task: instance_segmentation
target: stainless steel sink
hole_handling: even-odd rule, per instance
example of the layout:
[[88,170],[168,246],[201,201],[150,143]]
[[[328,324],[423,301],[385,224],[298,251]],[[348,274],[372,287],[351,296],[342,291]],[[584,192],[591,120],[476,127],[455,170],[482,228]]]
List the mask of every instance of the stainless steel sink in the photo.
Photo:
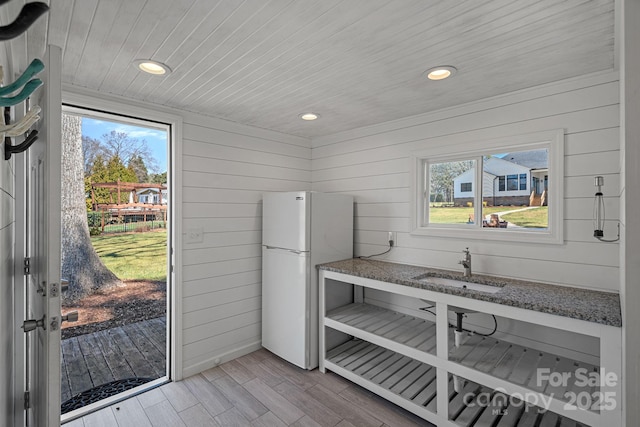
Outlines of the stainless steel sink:
[[[493,294],[499,292],[505,284],[497,281],[487,281],[484,283],[477,283],[482,279],[475,277],[466,278],[466,280],[458,280],[444,277],[439,273],[427,273],[415,277],[412,279],[427,284],[439,285],[445,287],[451,287]],[[474,310],[453,306],[449,306],[448,310],[458,313],[474,313]],[[422,301],[429,302],[427,300]]]

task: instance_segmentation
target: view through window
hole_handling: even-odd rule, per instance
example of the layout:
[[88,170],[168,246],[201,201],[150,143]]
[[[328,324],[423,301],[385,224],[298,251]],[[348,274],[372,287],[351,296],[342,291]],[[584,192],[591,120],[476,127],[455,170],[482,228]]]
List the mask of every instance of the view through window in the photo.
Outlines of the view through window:
[[[514,151],[506,153],[493,153],[472,158],[442,162],[425,162],[425,178],[429,184],[428,216],[427,223],[433,225],[466,225],[487,228],[510,229],[546,230],[549,225],[548,202],[549,148],[539,148],[534,150]],[[476,220],[476,206],[480,206],[481,218]],[[476,170],[477,164],[481,165],[482,173],[479,177]]]

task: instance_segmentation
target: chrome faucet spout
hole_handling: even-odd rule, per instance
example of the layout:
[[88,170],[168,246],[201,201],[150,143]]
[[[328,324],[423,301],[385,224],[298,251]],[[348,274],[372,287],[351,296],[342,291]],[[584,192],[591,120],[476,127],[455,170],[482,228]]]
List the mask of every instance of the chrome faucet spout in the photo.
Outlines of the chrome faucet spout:
[[471,255],[468,247],[462,252],[466,255],[464,259],[459,261],[459,265],[460,263],[464,268],[464,277],[471,277]]

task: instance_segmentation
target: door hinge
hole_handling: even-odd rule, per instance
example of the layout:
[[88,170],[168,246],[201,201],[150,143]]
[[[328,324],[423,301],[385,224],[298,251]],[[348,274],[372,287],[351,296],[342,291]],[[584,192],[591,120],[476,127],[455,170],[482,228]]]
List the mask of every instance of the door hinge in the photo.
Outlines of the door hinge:
[[28,257],[27,256],[24,260],[23,267],[24,265],[24,273],[25,275],[29,275],[30,273],[30,258]]
[[30,393],[29,391],[25,391],[24,394],[24,408],[25,410],[30,409]]

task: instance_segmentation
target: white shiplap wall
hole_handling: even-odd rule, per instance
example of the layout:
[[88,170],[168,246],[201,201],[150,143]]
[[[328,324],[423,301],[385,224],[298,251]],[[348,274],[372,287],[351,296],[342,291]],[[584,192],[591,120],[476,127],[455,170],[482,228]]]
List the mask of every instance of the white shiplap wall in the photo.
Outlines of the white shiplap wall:
[[[313,189],[317,191],[342,192],[354,195],[356,202],[355,227],[355,255],[366,255],[383,251],[387,244],[387,231],[397,232],[396,248],[380,259],[434,267],[457,269],[462,250],[468,246],[472,254],[474,272],[612,291],[617,291],[619,272],[618,245],[598,242],[592,236],[593,175],[604,175],[608,225],[605,230],[606,235],[615,237],[619,208],[619,99],[617,74],[605,73],[538,87],[428,114],[313,140],[312,161]],[[564,245],[546,245],[417,236],[410,235],[410,153],[416,150],[560,128],[565,129],[564,226]]]
[[202,229],[204,234],[202,243],[191,243],[185,238],[183,246],[183,363],[185,377],[238,355],[261,347],[261,239],[262,196],[263,192],[305,190],[311,189],[311,144],[308,140],[184,113],[183,119],[183,232]]

